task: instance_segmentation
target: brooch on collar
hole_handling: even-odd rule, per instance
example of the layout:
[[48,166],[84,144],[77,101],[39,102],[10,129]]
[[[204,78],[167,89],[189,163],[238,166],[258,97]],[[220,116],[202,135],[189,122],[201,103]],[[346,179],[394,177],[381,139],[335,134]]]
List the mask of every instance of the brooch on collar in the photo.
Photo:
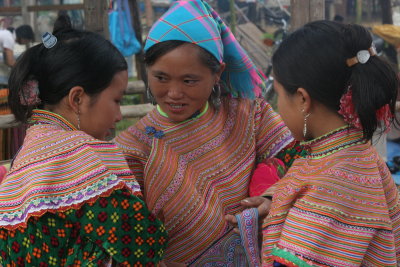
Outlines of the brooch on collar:
[[165,136],[165,133],[161,130],[156,130],[154,127],[150,126],[146,126],[145,129],[146,134],[149,135],[153,135],[155,138],[160,139]]

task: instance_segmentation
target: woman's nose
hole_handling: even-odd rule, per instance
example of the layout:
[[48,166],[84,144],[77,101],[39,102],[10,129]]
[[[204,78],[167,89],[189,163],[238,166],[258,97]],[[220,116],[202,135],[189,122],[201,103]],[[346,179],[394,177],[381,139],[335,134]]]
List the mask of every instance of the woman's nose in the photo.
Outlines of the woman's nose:
[[122,120],[122,116],[121,107],[119,107],[116,115],[116,122],[118,122]]
[[173,99],[178,99],[182,98],[184,94],[183,95],[183,90],[181,90],[179,86],[173,86],[169,88],[168,92],[168,96]]

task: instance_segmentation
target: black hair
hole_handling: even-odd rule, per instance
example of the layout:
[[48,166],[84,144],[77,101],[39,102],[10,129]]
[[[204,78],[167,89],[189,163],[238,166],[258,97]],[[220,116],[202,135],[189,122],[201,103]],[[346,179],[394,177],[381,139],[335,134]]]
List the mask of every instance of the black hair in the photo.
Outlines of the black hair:
[[333,21],[339,22],[340,23],[344,22],[344,17],[338,14],[336,14],[333,19]]
[[[185,41],[175,40],[170,40],[168,41],[164,41],[156,44],[149,48],[145,53],[145,63],[147,67],[151,66],[156,63],[157,60],[169,52],[181,46],[187,44],[191,44]],[[205,66],[209,68],[212,74],[218,73],[221,69],[221,65],[214,55],[209,52],[203,48],[197,45],[194,45],[197,49],[199,53],[199,59]],[[215,91],[213,90],[210,97],[212,103],[218,103],[220,95],[221,95],[221,91]],[[220,86],[223,87],[224,85],[220,83]],[[217,109],[219,107],[214,104]]]
[[15,30],[16,37],[20,39],[24,39],[32,41],[34,41],[34,34],[32,29],[31,26],[27,25],[22,25],[18,27]]
[[57,34],[60,31],[64,29],[72,28],[72,25],[71,20],[67,13],[68,12],[64,10],[60,10],[58,14],[58,17],[53,26],[53,34]]
[[14,33],[15,29],[14,27],[10,26],[11,27],[7,27],[7,30],[11,32],[12,33]]
[[9,80],[9,90],[10,88],[9,101],[10,107],[17,121],[26,122],[30,117],[32,110],[36,106],[29,106],[22,104],[20,96],[23,96],[22,88],[27,81],[34,80],[38,81],[39,91],[39,97],[41,101],[39,108],[43,108],[47,105],[56,105],[65,97],[74,86],[81,86],[87,94],[94,98],[109,86],[115,74],[119,72],[127,69],[127,64],[121,53],[107,40],[101,36],[92,32],[75,30],[69,27],[62,29],[59,28],[54,34],[57,39],[55,46],[51,48],[46,48],[42,43],[32,47],[23,53],[17,61],[11,72]]
[[365,28],[359,25],[343,24],[330,21],[314,21],[295,31],[283,41],[273,56],[273,68],[275,77],[283,86],[289,94],[293,94],[301,87],[307,90],[311,97],[333,111],[339,111],[341,98],[350,86],[353,94],[352,100],[363,129],[363,138],[370,141],[378,126],[382,126],[382,130],[386,129],[376,117],[376,111],[386,104],[389,104],[391,112],[395,115],[395,105],[399,84],[396,73],[389,64],[377,56],[373,56],[364,64],[358,63],[350,67],[346,65],[346,60],[355,57],[358,51],[370,49],[372,42],[371,33]]

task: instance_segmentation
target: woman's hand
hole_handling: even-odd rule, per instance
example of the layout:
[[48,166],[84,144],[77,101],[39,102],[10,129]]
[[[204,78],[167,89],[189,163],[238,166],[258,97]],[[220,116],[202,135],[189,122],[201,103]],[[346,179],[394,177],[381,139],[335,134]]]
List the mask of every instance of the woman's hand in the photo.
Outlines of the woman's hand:
[[[271,201],[270,199],[264,197],[258,196],[254,196],[256,197],[250,197],[245,199],[241,201],[241,205],[246,208],[256,208],[258,209],[259,219],[259,224],[263,224],[262,223],[264,219],[268,214],[270,209]],[[239,234],[239,231],[236,218],[234,215],[229,214],[225,216],[225,218],[230,224],[234,226],[234,232],[238,234]]]

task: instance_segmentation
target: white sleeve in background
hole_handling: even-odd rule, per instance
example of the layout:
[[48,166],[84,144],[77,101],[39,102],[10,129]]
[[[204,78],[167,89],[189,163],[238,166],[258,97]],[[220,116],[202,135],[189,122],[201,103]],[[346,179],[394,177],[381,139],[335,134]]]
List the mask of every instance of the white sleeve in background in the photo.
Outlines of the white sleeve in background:
[[15,46],[15,40],[11,32],[7,30],[0,30],[0,45],[2,52],[4,48],[5,48],[9,49],[13,51]]

